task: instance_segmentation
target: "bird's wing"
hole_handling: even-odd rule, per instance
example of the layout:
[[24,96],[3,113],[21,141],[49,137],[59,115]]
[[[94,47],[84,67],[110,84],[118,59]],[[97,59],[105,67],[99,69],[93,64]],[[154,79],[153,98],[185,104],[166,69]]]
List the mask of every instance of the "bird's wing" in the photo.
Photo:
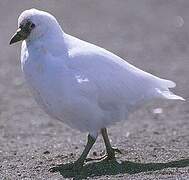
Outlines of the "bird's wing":
[[70,45],[69,56],[69,66],[73,69],[78,73],[78,79],[82,80],[87,82],[80,86],[81,90],[90,96],[96,95],[99,104],[104,108],[111,106],[122,104],[126,104],[127,107],[133,107],[131,106],[137,104],[156,97],[162,97],[163,93],[166,97],[165,98],[171,99],[181,98],[177,96],[170,93],[168,88],[174,87],[175,83],[171,81],[158,78],[133,66],[114,54],[102,48],[69,36],[69,38],[73,45]]

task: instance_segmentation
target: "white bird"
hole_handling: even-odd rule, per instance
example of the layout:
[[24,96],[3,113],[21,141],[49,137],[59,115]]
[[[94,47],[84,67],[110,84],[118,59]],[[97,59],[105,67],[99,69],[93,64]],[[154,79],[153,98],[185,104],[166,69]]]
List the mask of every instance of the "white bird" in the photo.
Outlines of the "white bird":
[[120,121],[127,119],[129,113],[133,112],[138,106],[150,100],[159,98],[166,99],[175,99],[184,100],[183,98],[172,93],[168,89],[175,87],[175,83],[169,80],[159,78],[141,70],[135,67],[116,55],[104,49],[69,35],[64,32],[55,18],[49,13],[34,9],[23,11],[18,20],[18,29],[15,35],[11,38],[10,44],[23,40],[21,51],[21,65],[27,82],[36,100],[50,116],[63,122],[75,129],[89,133],[87,144],[83,152],[79,158],[70,168],[78,168],[83,166],[87,156],[99,133],[102,134],[106,147],[107,155],[107,159],[114,159],[116,149],[112,148],[108,137],[106,128]]

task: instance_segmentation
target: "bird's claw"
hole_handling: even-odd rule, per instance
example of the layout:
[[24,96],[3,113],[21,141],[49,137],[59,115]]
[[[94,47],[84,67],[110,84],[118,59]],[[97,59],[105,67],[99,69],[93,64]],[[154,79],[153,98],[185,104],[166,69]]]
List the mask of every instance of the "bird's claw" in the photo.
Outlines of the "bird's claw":
[[115,159],[115,153],[123,154],[122,153],[118,148],[115,148],[111,147],[111,148],[107,150],[107,156],[106,160],[111,160]]
[[117,153],[122,154],[121,150],[120,150],[117,148],[112,147],[109,151],[110,152],[98,158],[93,158],[95,159],[91,158],[88,158],[85,160],[86,162],[93,161],[108,160],[116,159],[115,158],[115,153]]
[[88,158],[85,160],[86,162],[93,161],[99,161],[105,159],[107,156],[107,154],[104,155],[98,158]]

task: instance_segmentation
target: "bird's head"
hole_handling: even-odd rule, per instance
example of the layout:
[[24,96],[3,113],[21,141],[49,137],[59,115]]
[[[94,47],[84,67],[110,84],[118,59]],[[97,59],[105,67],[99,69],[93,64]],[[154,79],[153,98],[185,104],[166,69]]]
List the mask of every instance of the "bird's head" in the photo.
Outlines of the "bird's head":
[[18,29],[11,39],[10,42],[10,44],[23,40],[28,40],[30,41],[38,39],[41,37],[46,35],[47,33],[50,37],[51,34],[56,35],[60,33],[62,33],[61,27],[59,25],[54,16],[53,16],[49,13],[35,9],[30,9],[23,12],[22,12],[18,19]]

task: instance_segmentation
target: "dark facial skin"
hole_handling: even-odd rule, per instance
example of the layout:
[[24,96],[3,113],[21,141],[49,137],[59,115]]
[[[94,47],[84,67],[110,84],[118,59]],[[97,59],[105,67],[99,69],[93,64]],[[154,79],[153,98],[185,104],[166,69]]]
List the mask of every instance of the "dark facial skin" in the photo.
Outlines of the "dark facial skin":
[[32,30],[33,29],[35,28],[35,24],[28,20],[27,22],[26,20],[26,23],[20,25],[20,26],[16,32],[13,36],[10,41],[10,44],[12,44],[22,40],[24,40],[28,37]]

